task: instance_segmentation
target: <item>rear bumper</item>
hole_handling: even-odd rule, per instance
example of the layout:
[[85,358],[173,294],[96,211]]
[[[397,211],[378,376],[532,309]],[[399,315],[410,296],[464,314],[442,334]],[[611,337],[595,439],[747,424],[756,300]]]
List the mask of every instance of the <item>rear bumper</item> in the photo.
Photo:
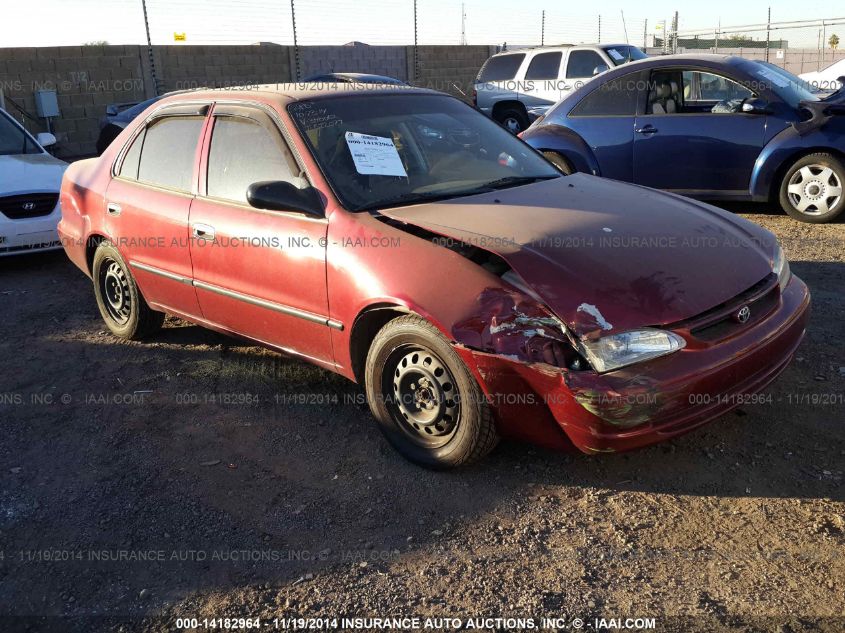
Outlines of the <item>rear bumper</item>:
[[786,368],[803,338],[809,313],[810,298],[806,285],[794,275],[771,315],[739,335],[706,349],[684,350],[649,362],[601,375],[591,371],[575,372],[544,366],[527,364],[469,350],[460,352],[474,370],[497,413],[503,435],[554,446],[562,445],[560,430],[576,448],[586,453],[625,451],[649,445],[690,431],[743,404],[756,402],[750,396],[762,390]]
[[11,220],[0,213],[0,256],[4,256],[53,250],[61,248],[57,231],[57,224],[61,216],[58,203],[50,214],[42,217],[16,220]]

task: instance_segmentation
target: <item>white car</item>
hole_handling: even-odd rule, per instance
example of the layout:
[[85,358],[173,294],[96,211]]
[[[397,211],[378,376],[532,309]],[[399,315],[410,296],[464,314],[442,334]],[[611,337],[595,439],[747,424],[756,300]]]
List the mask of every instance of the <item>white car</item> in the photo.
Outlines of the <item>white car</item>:
[[56,143],[55,135],[48,133],[39,133],[36,139],[4,111],[0,108],[0,256],[57,249],[62,247],[56,229],[61,216],[59,201],[60,185],[67,163],[55,158],[45,151],[44,146]]
[[814,90],[823,91],[837,91],[842,85],[838,78],[845,76],[845,59],[842,59],[821,70],[800,74],[799,78],[809,83]]

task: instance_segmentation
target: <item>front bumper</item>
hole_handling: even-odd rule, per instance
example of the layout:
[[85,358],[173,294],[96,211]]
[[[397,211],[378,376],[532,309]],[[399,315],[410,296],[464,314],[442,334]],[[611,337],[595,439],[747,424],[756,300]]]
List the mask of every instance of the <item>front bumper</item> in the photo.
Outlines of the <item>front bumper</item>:
[[5,256],[53,250],[61,248],[57,230],[57,225],[61,215],[58,203],[50,214],[43,217],[13,220],[0,213],[0,256]]
[[738,335],[706,349],[685,349],[670,355],[602,375],[590,371],[574,372],[543,365],[532,365],[465,348],[457,349],[478,379],[497,415],[500,431],[504,435],[556,447],[570,443],[585,453],[624,451],[646,446],[690,431],[744,403],[754,401],[747,397],[762,390],[787,367],[803,337],[809,313],[810,296],[806,285],[794,275],[780,298],[778,307],[766,318]]

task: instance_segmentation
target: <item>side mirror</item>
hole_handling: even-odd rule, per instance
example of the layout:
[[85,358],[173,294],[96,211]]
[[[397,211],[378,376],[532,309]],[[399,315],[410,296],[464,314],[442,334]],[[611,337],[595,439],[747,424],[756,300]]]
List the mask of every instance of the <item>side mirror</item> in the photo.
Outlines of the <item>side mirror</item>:
[[106,115],[110,116],[114,116],[118,114],[119,113],[118,108],[116,105],[112,104],[106,107]]
[[593,71],[593,76],[595,76],[604,72],[608,70],[610,68],[605,64],[601,64],[597,66],[596,66]]
[[768,114],[771,112],[767,102],[759,98],[752,97],[743,101],[741,108],[743,113],[758,114]]
[[54,134],[50,133],[42,132],[37,134],[36,139],[39,144],[43,147],[46,147],[57,144],[57,140]]
[[258,209],[299,212],[316,217],[324,217],[324,210],[322,200],[318,191],[311,186],[301,189],[287,181],[262,181],[251,184],[247,191],[247,200],[250,205]]

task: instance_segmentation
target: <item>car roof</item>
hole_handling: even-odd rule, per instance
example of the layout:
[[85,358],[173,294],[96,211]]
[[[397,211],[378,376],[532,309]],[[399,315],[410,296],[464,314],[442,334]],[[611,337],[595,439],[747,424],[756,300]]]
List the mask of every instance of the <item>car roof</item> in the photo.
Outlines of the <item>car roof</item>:
[[165,96],[160,103],[173,103],[181,101],[205,100],[209,101],[230,100],[248,101],[257,99],[262,101],[275,103],[283,107],[292,102],[307,100],[337,98],[345,96],[356,96],[402,94],[449,96],[444,93],[429,89],[393,84],[371,84],[361,85],[340,83],[327,85],[323,83],[280,83],[210,89],[198,89]]
[[517,54],[549,52],[563,51],[578,48],[584,48],[588,49],[595,48],[600,48],[604,49],[622,46],[637,46],[623,43],[586,43],[584,44],[562,44],[558,45],[518,48],[502,51],[493,55],[492,57],[501,56],[512,54]]

